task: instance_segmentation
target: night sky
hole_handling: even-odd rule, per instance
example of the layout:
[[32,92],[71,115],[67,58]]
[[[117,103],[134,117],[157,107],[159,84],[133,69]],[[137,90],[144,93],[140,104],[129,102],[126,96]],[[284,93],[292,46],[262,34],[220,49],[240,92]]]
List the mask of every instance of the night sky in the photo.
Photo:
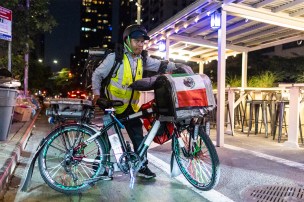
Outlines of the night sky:
[[[44,60],[47,65],[52,67],[53,71],[60,71],[64,67],[69,68],[70,64],[70,55],[74,53],[75,47],[79,45],[80,35],[80,4],[81,0],[51,0],[50,12],[55,18],[58,24],[53,30],[50,34],[46,34],[45,39],[45,56]],[[54,64],[52,60],[58,60],[58,64]]]

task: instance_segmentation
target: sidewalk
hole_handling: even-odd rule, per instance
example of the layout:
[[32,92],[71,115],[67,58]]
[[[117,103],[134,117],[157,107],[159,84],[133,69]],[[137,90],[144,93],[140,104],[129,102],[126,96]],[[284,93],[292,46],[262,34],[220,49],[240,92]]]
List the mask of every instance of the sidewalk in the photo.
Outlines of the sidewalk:
[[24,122],[13,122],[11,125],[10,131],[9,133],[6,141],[0,141],[0,169],[1,167],[0,174],[0,196],[2,195],[5,190],[6,184],[8,183],[9,179],[13,173],[22,151],[25,147],[27,143],[27,141],[30,136],[33,127],[38,116],[40,112],[40,110],[39,109],[34,117],[32,117],[30,121]]

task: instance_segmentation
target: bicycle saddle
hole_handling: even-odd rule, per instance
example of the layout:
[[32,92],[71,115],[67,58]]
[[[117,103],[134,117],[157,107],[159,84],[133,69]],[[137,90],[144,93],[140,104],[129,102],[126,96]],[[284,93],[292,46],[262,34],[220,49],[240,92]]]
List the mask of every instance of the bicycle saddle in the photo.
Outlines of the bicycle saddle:
[[117,106],[122,106],[124,103],[122,101],[118,100],[110,100],[106,98],[99,98],[96,103],[101,109],[105,109]]

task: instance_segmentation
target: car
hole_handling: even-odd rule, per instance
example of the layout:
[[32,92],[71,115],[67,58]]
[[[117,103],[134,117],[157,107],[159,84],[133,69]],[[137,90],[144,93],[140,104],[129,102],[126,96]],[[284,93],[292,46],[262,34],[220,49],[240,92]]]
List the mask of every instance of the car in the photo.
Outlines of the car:
[[72,91],[68,92],[68,98],[74,98],[83,99],[87,99],[87,95],[86,92],[77,90],[78,91]]

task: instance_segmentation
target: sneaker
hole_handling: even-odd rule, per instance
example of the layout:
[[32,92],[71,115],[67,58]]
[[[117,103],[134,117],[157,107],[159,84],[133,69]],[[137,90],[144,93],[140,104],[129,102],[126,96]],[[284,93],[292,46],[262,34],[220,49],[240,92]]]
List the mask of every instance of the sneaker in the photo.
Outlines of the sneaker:
[[156,175],[157,174],[153,173],[147,166],[139,170],[137,175],[141,177],[145,177],[144,178],[148,179],[156,177]]
[[113,180],[113,177],[108,176],[108,172],[105,170],[104,172],[99,174],[99,178],[100,176],[103,181],[108,181]]

